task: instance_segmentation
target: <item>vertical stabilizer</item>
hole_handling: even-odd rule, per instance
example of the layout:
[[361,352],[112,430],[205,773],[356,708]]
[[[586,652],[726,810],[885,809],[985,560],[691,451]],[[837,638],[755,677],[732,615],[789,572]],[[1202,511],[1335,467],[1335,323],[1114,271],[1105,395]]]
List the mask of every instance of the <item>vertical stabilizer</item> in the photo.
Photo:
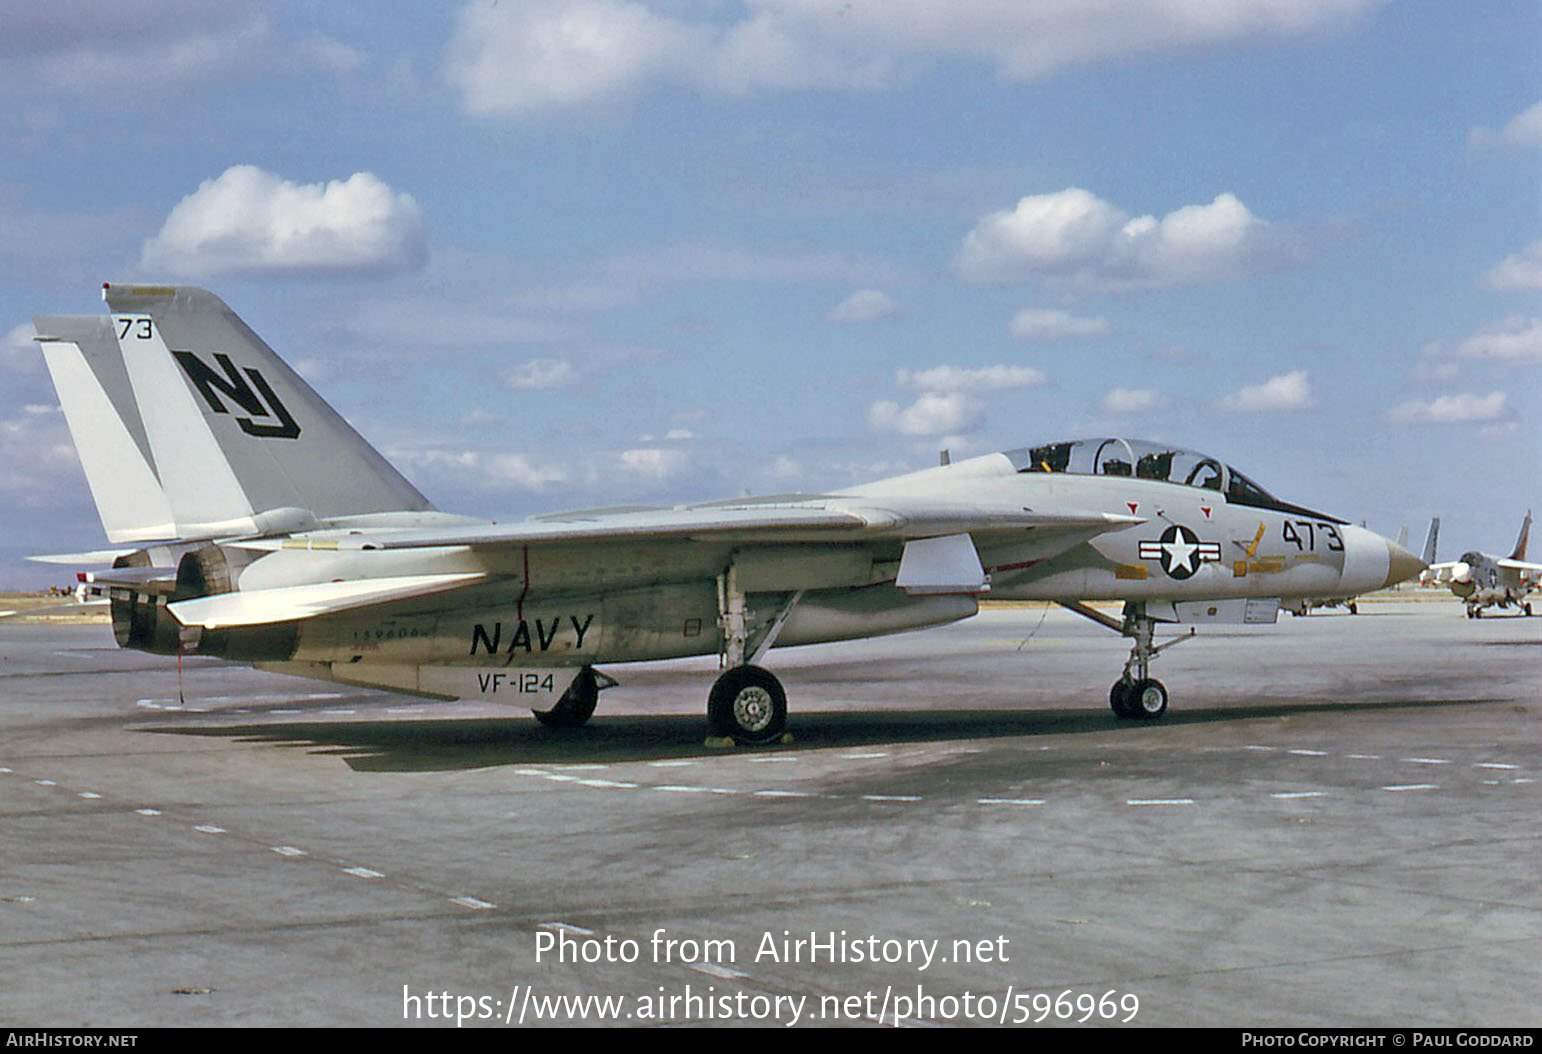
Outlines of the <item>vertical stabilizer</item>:
[[111,319],[104,316],[35,318],[33,325],[107,537],[115,543],[163,540],[176,537],[176,527],[170,506],[160,482]]
[[1528,509],[1524,519],[1514,550],[1510,556],[1512,560],[1525,562],[1528,543],[1529,530],[1532,520],[1531,510]]
[[433,506],[213,293],[186,286],[107,285],[103,289],[155,465],[182,538],[300,529],[326,518],[375,513],[430,510]]
[[1421,558],[1426,565],[1433,566],[1436,562],[1436,551],[1440,521],[1439,517],[1433,517],[1431,522]]

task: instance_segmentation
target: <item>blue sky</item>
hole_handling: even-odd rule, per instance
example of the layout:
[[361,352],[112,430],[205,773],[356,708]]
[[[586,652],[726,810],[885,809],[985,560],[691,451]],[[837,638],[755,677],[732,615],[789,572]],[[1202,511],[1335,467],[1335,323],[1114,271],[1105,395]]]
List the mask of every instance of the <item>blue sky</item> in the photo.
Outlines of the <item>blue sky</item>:
[[97,313],[102,281],[180,281],[214,289],[443,509],[507,519],[564,508],[833,488],[962,456],[1057,438],[1109,433],[1166,440],[1217,454],[1284,498],[1421,540],[1430,515],[1443,516],[1444,556],[1472,547],[1508,551],[1525,508],[1539,503],[1542,324],[1542,9],[1535,4],[1292,0],[1161,0],[1108,4],[1013,0],[535,0],[416,6],[147,0],[131,5],[0,2],[3,156],[0,180],[0,587],[37,587],[59,576],[22,555],[99,548],[103,538],[30,329],[33,314]]

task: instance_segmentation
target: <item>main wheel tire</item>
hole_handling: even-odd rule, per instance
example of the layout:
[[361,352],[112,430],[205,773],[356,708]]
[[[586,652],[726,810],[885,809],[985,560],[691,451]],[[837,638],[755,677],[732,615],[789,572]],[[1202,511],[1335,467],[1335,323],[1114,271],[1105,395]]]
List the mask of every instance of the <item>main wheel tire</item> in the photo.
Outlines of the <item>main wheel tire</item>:
[[579,727],[586,723],[596,708],[599,690],[596,676],[592,667],[584,666],[567,690],[555,705],[548,711],[534,711],[534,715],[544,726],[556,728],[570,728]]
[[727,670],[715,682],[709,694],[708,707],[709,726],[714,733],[744,744],[765,744],[777,741],[785,730],[787,712],[785,692],[775,676],[758,666],[744,665]]
[[1168,705],[1168,694],[1163,683],[1154,679],[1145,679],[1135,682],[1128,691],[1127,703],[1131,716],[1146,720],[1155,720],[1164,715]]
[[1114,714],[1121,718],[1130,718],[1135,716],[1131,709],[1130,700],[1130,689],[1134,686],[1121,679],[1112,685],[1109,694],[1110,707]]

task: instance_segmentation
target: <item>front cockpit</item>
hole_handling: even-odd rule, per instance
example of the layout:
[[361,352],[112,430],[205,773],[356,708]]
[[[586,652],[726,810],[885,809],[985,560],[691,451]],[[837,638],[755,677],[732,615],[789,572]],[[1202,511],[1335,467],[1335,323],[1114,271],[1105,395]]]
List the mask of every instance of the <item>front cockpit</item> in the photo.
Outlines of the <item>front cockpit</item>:
[[1275,510],[1341,523],[1345,521],[1278,500],[1240,472],[1207,455],[1165,444],[1114,437],[1105,437],[1052,443],[1003,452],[1020,473],[1063,473],[1088,476],[1124,476],[1211,490],[1225,495],[1229,503]]

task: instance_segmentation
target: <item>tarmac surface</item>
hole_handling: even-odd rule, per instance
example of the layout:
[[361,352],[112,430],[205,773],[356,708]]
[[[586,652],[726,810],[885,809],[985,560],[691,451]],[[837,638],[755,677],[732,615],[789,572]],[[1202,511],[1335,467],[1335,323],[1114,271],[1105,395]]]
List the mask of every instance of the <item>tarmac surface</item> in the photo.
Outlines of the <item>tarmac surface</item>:
[[1129,648],[1114,635],[1060,608],[1003,608],[951,627],[865,642],[773,651],[768,660],[787,686],[794,742],[766,750],[704,747],[704,703],[714,659],[605,668],[620,679],[588,727],[562,733],[479,704],[435,703],[270,675],[205,659],[175,660],[116,650],[106,625],[0,624],[0,1026],[38,1026],[655,1024],[1457,1026],[1542,1026],[1542,618],[1465,618],[1455,602],[1379,602],[1260,627],[1209,628],[1155,661],[1173,705],[1157,724],[1116,720],[1105,701]]

